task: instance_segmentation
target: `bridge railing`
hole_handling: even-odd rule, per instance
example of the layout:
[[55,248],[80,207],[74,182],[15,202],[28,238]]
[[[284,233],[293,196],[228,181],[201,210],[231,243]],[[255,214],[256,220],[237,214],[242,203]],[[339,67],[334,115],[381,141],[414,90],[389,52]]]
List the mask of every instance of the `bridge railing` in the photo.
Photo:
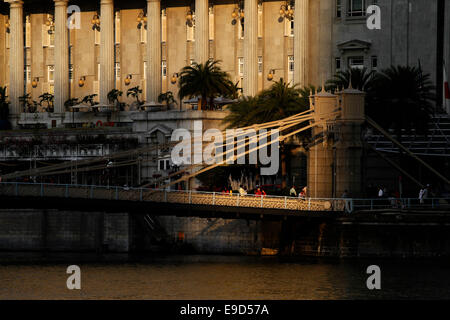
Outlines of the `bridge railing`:
[[0,187],[0,195],[27,197],[50,197],[84,199],[116,200],[127,201],[143,201],[206,205],[244,207],[281,209],[301,211],[323,211],[352,212],[361,210],[426,208],[431,209],[450,209],[450,198],[437,198],[420,200],[411,198],[401,199],[393,198],[360,199],[344,198],[335,199],[329,198],[298,198],[283,196],[266,196],[230,194],[211,192],[168,190],[145,188],[138,188],[114,186],[83,185],[65,184],[30,183],[9,182],[1,182]]

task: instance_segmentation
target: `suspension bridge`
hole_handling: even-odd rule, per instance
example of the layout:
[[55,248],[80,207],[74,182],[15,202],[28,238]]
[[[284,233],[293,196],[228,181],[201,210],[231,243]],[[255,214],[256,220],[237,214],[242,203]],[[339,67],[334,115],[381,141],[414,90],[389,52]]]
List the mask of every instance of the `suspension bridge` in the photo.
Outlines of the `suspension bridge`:
[[[426,168],[449,187],[450,180],[400,143],[372,120],[364,116],[364,93],[350,88],[342,92],[340,97],[323,91],[312,96],[310,109],[284,119],[235,129],[237,133],[235,137],[240,144],[234,140],[223,142],[217,150],[213,156],[217,159],[222,159],[210,165],[200,164],[187,165],[166,176],[158,178],[139,188],[112,186],[82,185],[65,185],[38,183],[27,184],[15,182],[18,178],[52,176],[67,174],[76,166],[78,172],[88,172],[102,170],[110,167],[127,166],[136,163],[135,159],[147,155],[147,161],[155,161],[163,151],[167,153],[179,142],[173,142],[128,150],[88,159],[70,161],[1,175],[0,193],[2,197],[22,202],[24,198],[41,199],[51,199],[63,204],[65,200],[83,201],[85,203],[99,202],[112,204],[111,200],[123,203],[146,205],[147,209],[164,204],[165,208],[174,208],[182,206],[202,208],[209,211],[233,212],[238,215],[242,212],[257,216],[266,214],[278,216],[297,215],[314,212],[330,214],[387,208],[403,209],[422,208],[426,206],[414,199],[345,199],[332,196],[338,192],[351,189],[355,195],[361,187],[359,153],[362,148],[361,127],[363,123],[371,127],[394,145]],[[313,140],[309,145],[308,185],[310,194],[305,199],[270,196],[234,195],[211,192],[197,192],[192,190],[176,191],[169,189],[174,185],[190,180],[203,173],[241,158],[261,149],[286,140],[311,129]],[[426,204],[427,209],[447,208],[448,199],[435,199]],[[422,188],[423,184],[402,168],[396,168]],[[277,129],[279,133],[278,139],[271,139],[268,129]],[[256,136],[248,137],[248,130],[254,130]],[[337,155],[331,156],[334,147],[337,151]],[[148,188],[153,185],[158,185],[158,188]],[[329,171],[335,166],[334,172]]]

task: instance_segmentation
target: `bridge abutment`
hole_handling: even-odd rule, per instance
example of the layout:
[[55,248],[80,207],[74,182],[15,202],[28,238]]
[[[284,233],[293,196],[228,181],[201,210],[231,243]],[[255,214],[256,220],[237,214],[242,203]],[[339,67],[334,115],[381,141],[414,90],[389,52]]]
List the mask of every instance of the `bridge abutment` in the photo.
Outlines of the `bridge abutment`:
[[308,181],[309,197],[316,198],[339,198],[346,192],[349,197],[360,197],[362,192],[362,165],[361,161],[362,153],[361,126],[364,121],[364,92],[350,88],[334,94],[323,91],[313,96],[311,106],[314,110],[315,116],[313,121],[316,125],[312,130],[314,144],[309,150],[308,157]]

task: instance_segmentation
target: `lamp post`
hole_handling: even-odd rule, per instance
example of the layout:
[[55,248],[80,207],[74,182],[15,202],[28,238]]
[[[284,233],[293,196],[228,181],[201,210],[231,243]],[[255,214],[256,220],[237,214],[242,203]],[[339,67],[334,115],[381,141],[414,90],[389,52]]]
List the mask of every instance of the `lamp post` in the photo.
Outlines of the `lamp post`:
[[274,77],[274,75],[277,69],[278,70],[283,70],[282,68],[278,68],[276,69],[270,69],[268,75],[267,74],[267,79],[268,81],[272,81]]
[[97,12],[93,17],[91,21],[92,25],[92,29],[95,30],[100,31],[100,17]]
[[86,79],[86,76],[81,76],[78,82],[79,87],[83,87],[85,83]]

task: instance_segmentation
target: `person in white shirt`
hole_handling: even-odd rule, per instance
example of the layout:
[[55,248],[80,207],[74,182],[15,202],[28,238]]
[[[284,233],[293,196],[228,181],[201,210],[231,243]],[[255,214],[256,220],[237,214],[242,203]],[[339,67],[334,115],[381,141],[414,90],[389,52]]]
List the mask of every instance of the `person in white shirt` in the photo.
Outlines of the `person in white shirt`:
[[296,197],[297,195],[297,193],[295,189],[295,186],[291,186],[293,187],[290,189],[289,195],[292,197]]
[[423,197],[424,191],[425,190],[421,188],[419,192],[419,200],[420,204],[423,204],[424,202]]
[[239,192],[240,196],[244,196],[248,194],[247,193],[245,189],[244,189],[242,185],[241,185],[239,189]]

